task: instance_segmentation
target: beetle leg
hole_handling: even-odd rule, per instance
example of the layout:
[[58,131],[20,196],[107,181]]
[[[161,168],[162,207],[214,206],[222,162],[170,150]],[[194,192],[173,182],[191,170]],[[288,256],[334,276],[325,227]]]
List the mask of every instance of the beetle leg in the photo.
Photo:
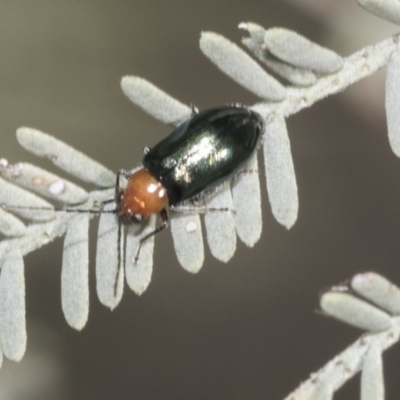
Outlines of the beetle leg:
[[254,174],[259,174],[259,170],[257,169],[245,169],[237,173],[237,175],[233,178],[236,179],[243,175]]
[[160,211],[159,215],[161,219],[161,225],[153,231],[141,238],[139,242],[139,245],[134,258],[134,265],[138,262],[140,254],[141,249],[144,242],[151,237],[157,234],[169,226],[169,219],[168,214],[165,208]]
[[232,104],[228,104],[228,106],[240,108],[244,108],[246,109],[249,107],[247,107],[241,103],[230,103]]
[[192,103],[190,105],[192,113],[191,116],[192,118],[195,115],[199,113],[199,109]]
[[148,153],[150,150],[150,148],[146,146],[143,148],[143,153],[144,155],[148,154]]
[[210,207],[206,204],[201,206],[189,205],[181,204],[183,205],[180,205],[170,206],[170,210],[176,212],[184,213],[188,213],[205,214],[209,212],[231,212],[232,214],[236,214],[235,210],[229,207]]
[[[119,206],[122,198],[123,192],[124,191],[120,184],[120,177],[122,176],[127,180],[131,179],[132,174],[131,172],[123,169],[120,169],[117,174],[115,188],[115,197],[114,201],[116,202],[117,206],[117,213],[120,211]],[[108,201],[106,202],[110,202],[112,201]]]
[[122,176],[127,180],[129,180],[131,178],[132,174],[131,172],[123,169],[120,169],[117,174],[115,187],[116,193],[116,195],[120,193],[122,190],[122,188],[120,186],[120,177]]

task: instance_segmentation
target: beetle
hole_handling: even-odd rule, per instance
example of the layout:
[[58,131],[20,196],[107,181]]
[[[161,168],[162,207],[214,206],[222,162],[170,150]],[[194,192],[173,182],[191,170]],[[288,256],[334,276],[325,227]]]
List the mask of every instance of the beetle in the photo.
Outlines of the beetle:
[[[265,126],[264,119],[256,112],[240,105],[214,107],[198,113],[193,107],[193,116],[180,125],[151,149],[145,148],[142,163],[143,167],[133,173],[122,168],[117,174],[114,199],[106,200],[93,209],[66,208],[53,210],[65,212],[98,214],[105,213],[116,214],[119,220],[118,229],[118,242],[121,243],[122,225],[139,224],[151,215],[158,214],[162,223],[152,231],[140,239],[133,262],[138,263],[141,247],[146,240],[169,226],[169,217],[167,209],[178,212],[215,211],[225,211],[229,209],[214,209],[206,206],[206,199],[224,183],[241,173],[258,149],[263,137]],[[31,207],[0,205],[7,210]],[[116,209],[105,209],[104,205],[114,202]],[[114,289],[116,293],[120,268],[118,268]],[[118,264],[121,268],[121,254],[118,250]],[[122,187],[121,177],[126,179],[126,186]]]
[[[158,214],[161,220],[160,225],[140,239],[133,262],[137,264],[143,243],[149,238],[160,232],[169,225],[168,210],[182,212],[228,211],[228,209],[218,209],[208,208],[206,204],[207,197],[228,181],[244,171],[248,163],[259,147],[263,138],[265,123],[260,114],[244,106],[233,105],[215,107],[199,112],[193,108],[192,116],[177,127],[171,133],[152,148],[144,148],[143,167],[133,173],[122,169],[117,173],[114,199],[107,200],[92,209],[66,208],[52,208],[51,210],[74,213],[113,214],[118,215],[118,243],[121,244],[122,232],[122,225],[139,224],[151,215]],[[121,264],[121,246],[118,245],[118,259],[114,292],[116,296]],[[47,209],[47,207],[38,208],[22,206],[0,205],[5,210],[22,208],[39,209]],[[116,209],[105,209],[104,205],[114,202]],[[126,179],[126,186],[121,185],[122,178]]]
[[[196,211],[196,204],[218,189],[221,185],[241,172],[258,149],[264,133],[265,125],[263,118],[258,113],[240,105],[214,107],[194,114],[191,118],[184,122],[151,149],[145,149],[142,163],[143,167],[134,173],[121,169],[117,175],[115,199],[117,206],[115,211],[123,224],[140,223],[152,214],[158,214],[161,219],[161,225],[141,239],[134,260],[135,264],[138,260],[142,244],[150,237],[160,232],[169,225],[168,208],[172,211],[185,212]],[[120,183],[121,175],[127,180],[127,187],[121,190]]]

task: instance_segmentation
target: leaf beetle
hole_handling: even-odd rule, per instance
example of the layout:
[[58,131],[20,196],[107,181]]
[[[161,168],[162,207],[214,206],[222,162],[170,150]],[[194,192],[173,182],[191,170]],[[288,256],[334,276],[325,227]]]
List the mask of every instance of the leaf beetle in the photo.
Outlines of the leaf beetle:
[[[172,133],[150,149],[146,148],[142,163],[143,167],[134,173],[121,169],[117,176],[115,200],[117,207],[115,211],[123,224],[139,223],[152,214],[158,214],[161,219],[161,225],[141,239],[135,257],[135,262],[137,262],[142,244],[150,237],[165,229],[169,224],[167,208],[174,211],[190,210],[190,204],[195,209],[196,200],[204,198],[225,182],[240,173],[257,150],[262,139],[265,125],[262,117],[257,113],[244,106],[235,105],[214,107],[197,113],[177,127]],[[121,175],[128,181],[125,189],[120,188]]]

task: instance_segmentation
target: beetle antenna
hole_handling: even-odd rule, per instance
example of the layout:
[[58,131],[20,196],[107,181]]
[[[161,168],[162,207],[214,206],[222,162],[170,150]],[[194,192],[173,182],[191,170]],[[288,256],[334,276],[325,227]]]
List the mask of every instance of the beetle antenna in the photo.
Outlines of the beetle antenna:
[[[125,252],[123,252],[124,256],[124,257],[122,257],[121,256],[121,252],[123,248],[122,243],[122,224],[120,219],[118,223],[117,250],[117,267],[116,278],[114,284],[114,295],[115,299],[117,296],[117,292],[119,279],[122,272],[122,268],[124,268],[125,263]],[[123,258],[123,264],[121,264],[121,262],[122,258]]]
[[[105,210],[101,208],[97,209],[93,208],[94,209],[78,209],[72,208],[50,207],[37,207],[29,206],[15,205],[1,204],[0,207],[1,208],[6,211],[19,210],[29,210],[52,211],[60,212],[75,213],[82,213],[97,214],[108,213],[115,214],[119,211],[117,209],[111,210]],[[106,203],[101,203],[104,204]]]

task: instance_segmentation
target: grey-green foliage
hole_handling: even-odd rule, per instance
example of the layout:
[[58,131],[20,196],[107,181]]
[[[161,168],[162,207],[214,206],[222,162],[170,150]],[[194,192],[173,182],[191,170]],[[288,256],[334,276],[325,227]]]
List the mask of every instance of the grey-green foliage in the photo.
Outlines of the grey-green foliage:
[[[99,190],[88,192],[63,178],[27,163],[9,164],[5,158],[0,159],[0,187],[0,232],[8,238],[0,242],[0,347],[7,358],[17,361],[22,358],[26,345],[24,269],[23,256],[66,233],[62,265],[62,308],[67,321],[75,330],[85,327],[89,312],[88,239],[88,221],[103,209],[98,204],[113,198],[115,177],[113,172],[58,139],[32,128],[22,128],[17,131],[18,142],[30,152],[50,160],[58,167],[80,180],[94,184]],[[272,212],[277,221],[288,229],[296,222],[298,211],[297,186],[285,118],[332,94],[339,92],[387,64],[386,106],[390,142],[395,153],[400,156],[400,116],[399,36],[395,36],[343,58],[331,50],[321,47],[295,32],[282,28],[265,29],[259,25],[249,22],[238,25],[248,33],[242,42],[261,63],[287,81],[286,86],[273,77],[254,59],[237,45],[217,33],[203,32],[200,41],[200,49],[220,70],[261,99],[250,108],[260,113],[267,123],[263,148],[268,194]],[[350,287],[335,287],[321,297],[321,308],[326,314],[364,330],[369,333],[336,357],[286,398],[330,399],[335,391],[361,369],[361,399],[384,399],[384,385],[381,353],[400,338],[400,290],[382,277],[372,272],[355,276]],[[145,242],[137,264],[133,262],[140,238],[155,229],[156,219],[153,215],[140,231],[134,226],[126,227],[126,248],[119,241],[119,221],[115,214],[103,213],[100,218],[96,261],[96,287],[99,300],[111,309],[117,306],[122,297],[125,277],[130,288],[139,295],[146,290],[152,276],[154,237]],[[248,246],[253,246],[261,237],[261,194],[258,174],[259,164],[256,156],[247,166],[248,171],[223,185],[208,201],[210,207],[229,209],[227,213],[205,213],[206,236],[212,255],[226,263],[235,253],[237,236]],[[127,75],[121,82],[122,90],[131,101],[162,122],[176,126],[191,116],[192,109],[142,78]],[[192,273],[198,272],[204,262],[204,243],[199,213],[190,212],[183,206],[171,212],[171,230],[178,261],[184,269]],[[359,0],[360,5],[379,16],[399,25],[400,5],[397,1]],[[91,214],[68,212],[56,212],[53,206],[37,195],[58,201],[70,209],[92,210]],[[18,215],[31,221],[28,226],[18,219]],[[113,203],[105,205],[104,210],[116,209]],[[199,212],[208,211],[204,206]]]

